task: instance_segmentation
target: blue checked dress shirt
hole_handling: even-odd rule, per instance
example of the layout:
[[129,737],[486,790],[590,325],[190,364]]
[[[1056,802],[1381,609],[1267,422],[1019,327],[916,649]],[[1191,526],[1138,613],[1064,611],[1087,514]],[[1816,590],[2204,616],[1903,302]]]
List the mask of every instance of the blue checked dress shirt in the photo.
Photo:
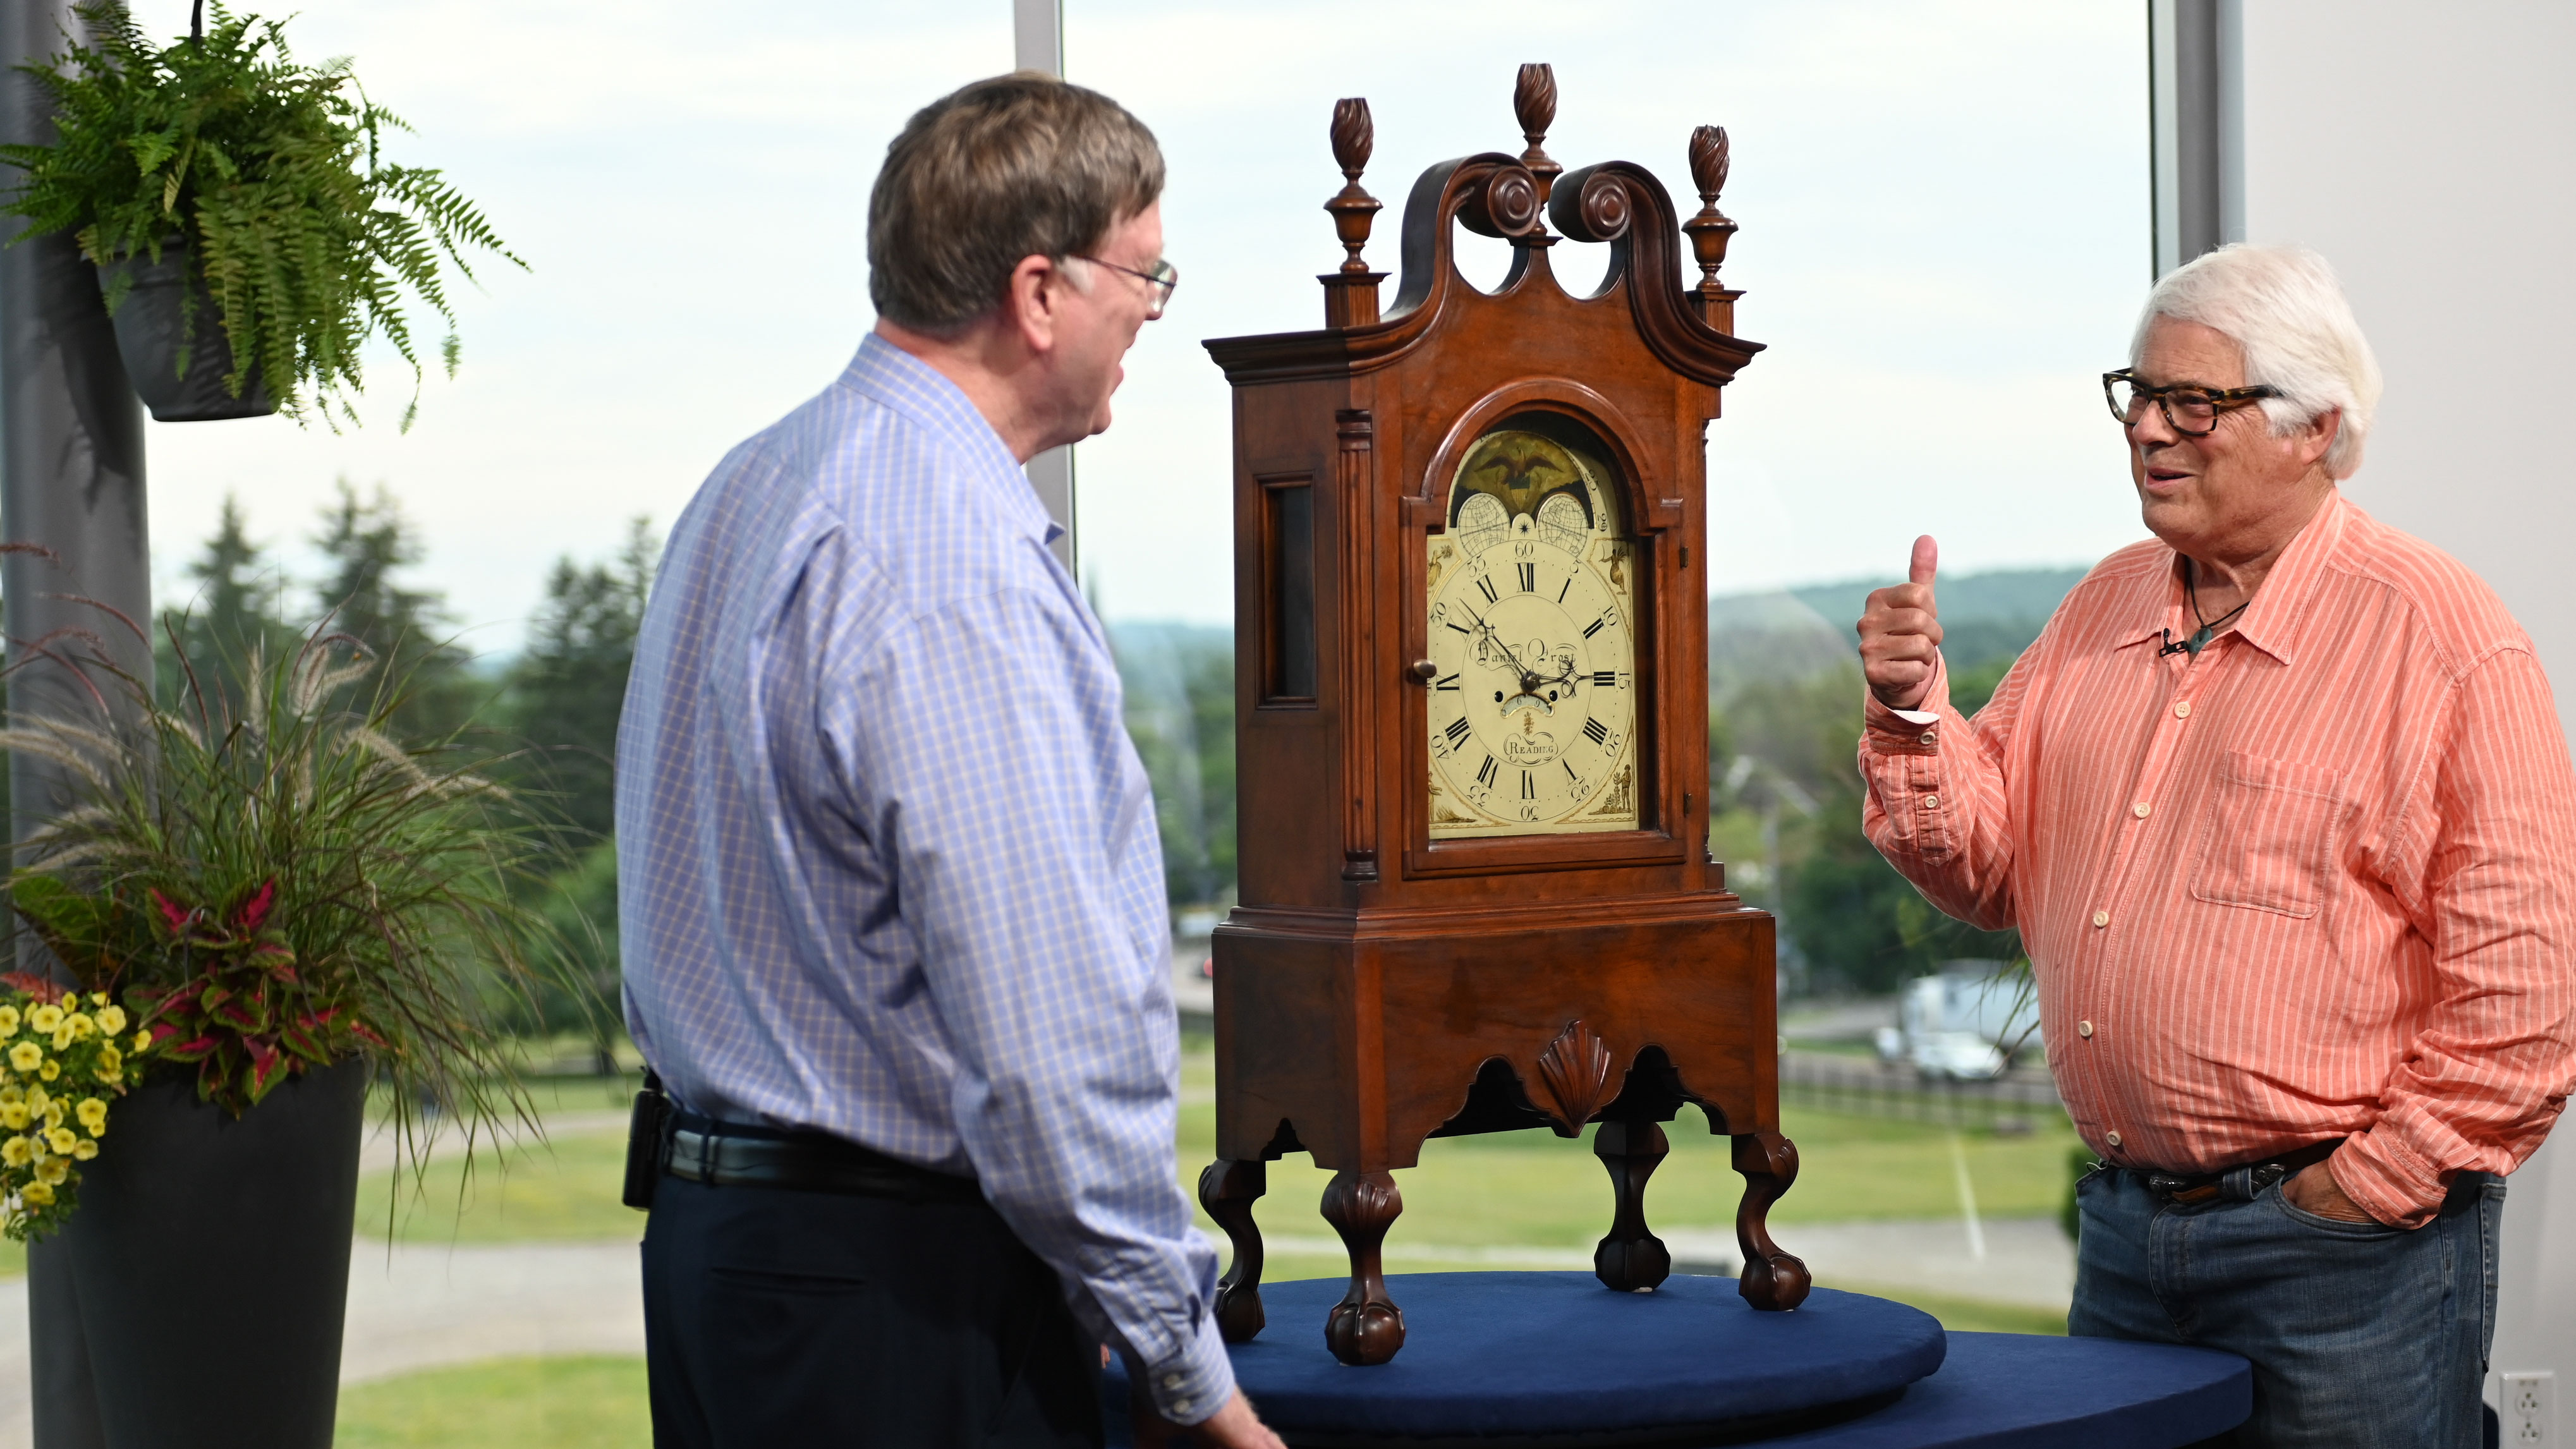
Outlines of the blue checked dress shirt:
[[1046,544],[1056,531],[1014,457],[963,393],[927,365],[872,334],[835,385],[726,457],[674,527],[637,646],[619,739],[616,796],[626,1015],[633,1037],[681,1103],[716,1119],[826,1132],[929,1168],[978,1176],[986,1196],[1023,1241],[1058,1272],[1084,1325],[1142,1360],[1163,1414],[1189,1424],[1221,1408],[1234,1384],[1213,1314],[1217,1259],[1193,1225],[1174,1160],[1179,1055],[1162,866],[1150,789],[1122,723],[1121,690],[1104,634]]

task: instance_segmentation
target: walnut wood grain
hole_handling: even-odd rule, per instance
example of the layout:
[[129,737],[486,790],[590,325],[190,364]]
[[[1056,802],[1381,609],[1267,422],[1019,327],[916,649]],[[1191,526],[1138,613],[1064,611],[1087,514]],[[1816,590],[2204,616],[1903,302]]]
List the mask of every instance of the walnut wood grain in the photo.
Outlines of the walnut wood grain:
[[1344,1241],[1351,1263],[1351,1283],[1344,1299],[1330,1311],[1325,1331],[1326,1344],[1337,1360],[1356,1367],[1389,1362],[1403,1345],[1405,1330],[1402,1314],[1387,1291],[1382,1265],[1382,1239],[1403,1208],[1400,1192],[1390,1172],[1338,1172],[1324,1191],[1320,1211]]
[[1804,1262],[1780,1249],[1767,1233],[1767,1210],[1793,1185],[1799,1167],[1795,1144],[1775,1131],[1762,1131],[1733,1137],[1733,1166],[1747,1180],[1737,1217],[1738,1244],[1744,1261],[1739,1281],[1739,1294],[1756,1309],[1778,1311],[1794,1308],[1806,1298],[1812,1281]]
[[1229,1343],[1249,1342],[1266,1324],[1259,1288],[1264,1262],[1262,1241],[1252,1206],[1266,1191],[1266,1162],[1257,1159],[1218,1159],[1202,1171],[1198,1185],[1199,1203],[1226,1233],[1232,1249],[1231,1263],[1219,1282],[1215,1311],[1222,1336]]
[[1671,1274],[1672,1260],[1667,1246],[1648,1229],[1642,1208],[1647,1181],[1669,1152],[1669,1144],[1660,1126],[1653,1121],[1604,1121],[1595,1133],[1594,1151],[1608,1172],[1614,1188],[1614,1213],[1611,1231],[1597,1244],[1594,1259],[1596,1277],[1616,1292],[1655,1289]]

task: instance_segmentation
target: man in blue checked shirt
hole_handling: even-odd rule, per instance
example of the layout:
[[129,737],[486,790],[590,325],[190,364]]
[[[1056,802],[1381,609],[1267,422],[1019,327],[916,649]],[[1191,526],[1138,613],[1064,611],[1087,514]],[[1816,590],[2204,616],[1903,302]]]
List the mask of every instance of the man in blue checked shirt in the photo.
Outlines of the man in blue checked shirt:
[[1105,96],[1027,72],[971,85],[920,111],[892,145],[871,197],[868,251],[879,323],[834,385],[728,455],[676,525],[638,645],[619,744],[617,802],[627,1022],[672,1100],[643,1255],[653,1419],[658,1446],[1097,1445],[1100,1346],[1125,1352],[1162,1416],[1218,1446],[1277,1446],[1235,1387],[1212,1311],[1217,1266],[1179,1185],[1174,1152],[1178,1053],[1155,810],[1121,720],[1121,691],[1104,635],[1046,544],[1057,534],[1020,467],[1032,455],[1107,428],[1122,357],[1177,279],[1161,256],[1162,158],[1149,131]]

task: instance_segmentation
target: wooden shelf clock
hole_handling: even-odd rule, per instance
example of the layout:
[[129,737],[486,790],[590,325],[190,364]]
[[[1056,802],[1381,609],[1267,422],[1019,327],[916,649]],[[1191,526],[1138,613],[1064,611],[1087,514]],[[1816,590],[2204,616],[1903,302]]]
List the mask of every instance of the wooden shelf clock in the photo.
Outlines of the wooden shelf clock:
[[[1261,1242],[1251,1214],[1269,1161],[1296,1150],[1335,1172],[1320,1209],[1349,1249],[1353,1281],[1325,1332],[1343,1363],[1385,1363],[1405,1337],[1380,1266],[1381,1243],[1402,1206],[1392,1171],[1415,1164],[1425,1138],[1542,1127],[1573,1138],[1589,1123],[1614,1187],[1613,1218],[1594,1265],[1610,1289],[1650,1290],[1670,1273],[1670,1254],[1646,1227],[1641,1198],[1681,1103],[1698,1103],[1748,1181],[1737,1215],[1744,1297],[1759,1309],[1790,1309],[1807,1294],[1807,1269],[1769,1240],[1764,1214],[1796,1176],[1795,1147],[1778,1132],[1773,920],[1730,894],[1708,848],[1704,434],[1726,385],[1760,348],[1731,335],[1735,293],[1716,280],[1733,224],[1715,206],[1729,163],[1722,129],[1695,131],[1688,156],[1703,208],[1685,223],[1650,172],[1615,160],[1563,174],[1542,148],[1557,102],[1550,67],[1522,67],[1514,103],[1528,149],[1445,161],[1422,173],[1405,207],[1400,294],[1384,317],[1363,251],[1378,204],[1358,184],[1373,144],[1366,101],[1338,102],[1330,139],[1347,184],[1327,205],[1348,258],[1326,277],[1323,330],[1208,341],[1234,388],[1240,903],[1214,935],[1218,1154],[1199,1182],[1202,1203],[1233,1239],[1218,1315],[1231,1341],[1260,1332]],[[1513,244],[1509,276],[1488,295],[1455,270],[1452,224]],[[1609,244],[1607,278],[1590,297],[1569,296],[1551,273],[1551,248],[1564,240]],[[1684,287],[1685,246],[1702,279]]]

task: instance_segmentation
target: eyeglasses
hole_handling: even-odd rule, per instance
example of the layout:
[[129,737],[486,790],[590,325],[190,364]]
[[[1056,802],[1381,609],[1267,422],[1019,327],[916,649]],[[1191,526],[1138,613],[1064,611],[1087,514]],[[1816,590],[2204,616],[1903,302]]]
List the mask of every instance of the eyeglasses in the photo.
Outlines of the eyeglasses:
[[1179,274],[1174,266],[1166,260],[1157,260],[1150,270],[1141,270],[1112,263],[1096,257],[1077,254],[1078,259],[1138,278],[1147,283],[1149,293],[1146,320],[1155,320],[1162,315],[1177,284]]
[[2189,383],[2155,387],[2140,382],[2128,369],[2103,374],[2103,387],[2111,412],[2126,429],[2141,421],[2150,400],[2156,405],[2173,431],[2183,436],[2204,437],[2216,431],[2221,412],[2282,395],[2276,388],[2264,384],[2218,391]]

